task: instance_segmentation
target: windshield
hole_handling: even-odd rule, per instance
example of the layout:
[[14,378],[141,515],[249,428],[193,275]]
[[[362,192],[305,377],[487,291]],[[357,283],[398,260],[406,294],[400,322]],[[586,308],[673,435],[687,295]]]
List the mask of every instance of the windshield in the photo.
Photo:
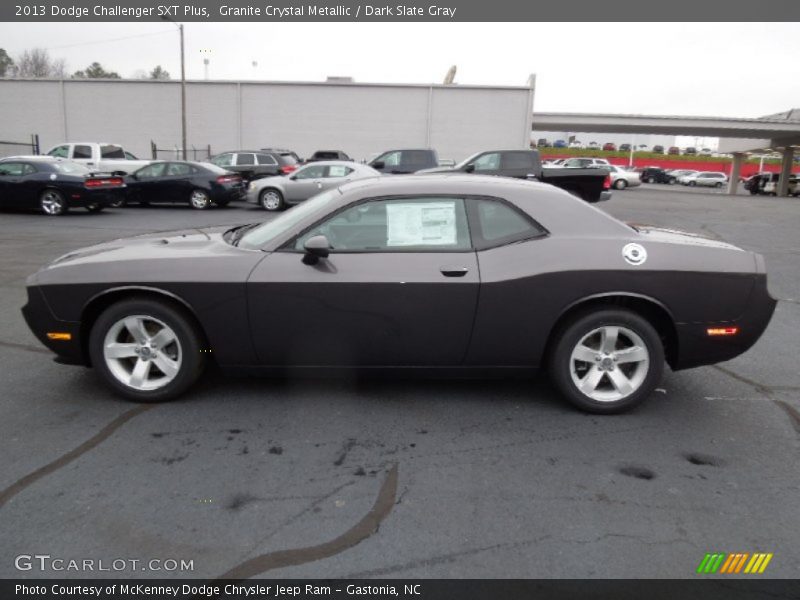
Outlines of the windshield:
[[85,175],[90,173],[90,170],[84,166],[80,164],[69,161],[61,161],[53,163],[53,166],[58,172],[70,175]]
[[291,229],[307,217],[315,213],[324,211],[340,194],[338,189],[333,189],[317,195],[310,199],[305,201],[275,218],[247,232],[241,239],[238,245],[243,248],[250,249],[256,249],[271,241]]
[[474,160],[480,155],[484,153],[482,152],[477,152],[456,165],[454,168],[457,169],[461,169]]

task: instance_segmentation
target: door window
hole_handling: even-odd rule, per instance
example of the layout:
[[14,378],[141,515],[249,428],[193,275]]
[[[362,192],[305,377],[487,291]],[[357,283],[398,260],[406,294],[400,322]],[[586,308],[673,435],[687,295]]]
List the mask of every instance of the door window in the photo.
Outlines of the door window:
[[317,179],[325,177],[326,170],[326,166],[315,165],[311,165],[300,170],[296,172],[294,179],[299,180]]
[[135,174],[138,179],[150,179],[162,176],[166,167],[166,163],[154,163],[144,167],[138,171]]
[[330,165],[328,168],[327,177],[335,178],[336,177],[344,177],[352,173],[354,169],[341,165]]
[[475,172],[483,171],[498,170],[500,167],[500,153],[488,153],[482,155],[473,162]]
[[91,147],[87,145],[75,145],[73,152],[73,158],[80,159],[91,159],[92,157]]
[[236,165],[255,165],[255,155],[248,153],[242,153],[237,155],[237,160]]
[[301,251],[306,240],[317,235],[325,235],[334,251],[353,252],[385,252],[434,251],[447,252],[470,250],[471,246],[464,203],[461,198],[433,197],[414,197],[370,201],[351,206],[314,226],[295,241],[294,248]]
[[0,163],[0,176],[22,176],[25,172],[25,163],[16,163],[10,162],[8,163]]
[[192,170],[191,166],[183,163],[170,163],[167,168],[166,175],[169,176],[187,176],[191,174]]
[[277,162],[274,157],[268,154],[257,154],[256,157],[259,165],[277,165]]
[[532,153],[528,152],[506,152],[503,158],[504,167],[508,169],[527,169],[532,170],[534,167],[534,161]]

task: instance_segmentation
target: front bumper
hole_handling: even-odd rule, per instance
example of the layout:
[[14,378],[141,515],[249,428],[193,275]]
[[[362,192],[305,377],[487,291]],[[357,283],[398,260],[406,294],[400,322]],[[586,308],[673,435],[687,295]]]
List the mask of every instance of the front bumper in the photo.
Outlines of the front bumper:
[[[21,309],[24,318],[30,329],[41,343],[56,354],[55,361],[66,364],[86,365],[87,361],[83,351],[80,322],[63,321],[56,318],[46,301],[41,288],[37,286],[29,286],[27,290],[28,294],[28,302]],[[59,339],[51,334],[67,334],[70,339]]]

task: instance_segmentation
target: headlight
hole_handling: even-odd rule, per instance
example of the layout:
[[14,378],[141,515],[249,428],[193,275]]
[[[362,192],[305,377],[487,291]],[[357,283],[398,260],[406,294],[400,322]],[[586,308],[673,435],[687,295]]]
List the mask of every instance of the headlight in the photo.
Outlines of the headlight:
[[255,189],[255,181],[251,181],[248,186],[248,190],[252,190],[251,191]]

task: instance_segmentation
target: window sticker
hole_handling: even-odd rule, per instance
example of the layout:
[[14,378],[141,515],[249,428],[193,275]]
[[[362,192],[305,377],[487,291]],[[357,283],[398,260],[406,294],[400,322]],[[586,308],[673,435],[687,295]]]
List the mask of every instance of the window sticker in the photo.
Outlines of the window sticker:
[[422,203],[388,203],[387,208],[387,246],[413,246],[452,245],[456,244],[456,212],[455,201],[438,201]]

